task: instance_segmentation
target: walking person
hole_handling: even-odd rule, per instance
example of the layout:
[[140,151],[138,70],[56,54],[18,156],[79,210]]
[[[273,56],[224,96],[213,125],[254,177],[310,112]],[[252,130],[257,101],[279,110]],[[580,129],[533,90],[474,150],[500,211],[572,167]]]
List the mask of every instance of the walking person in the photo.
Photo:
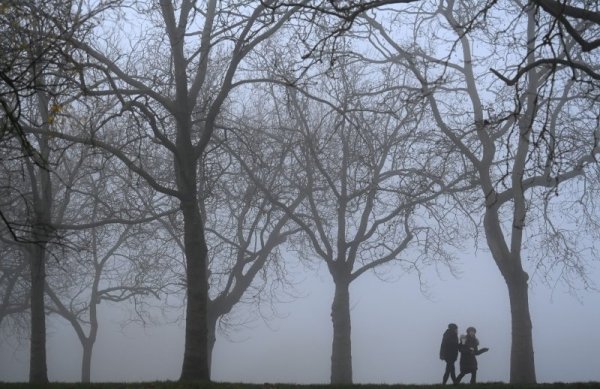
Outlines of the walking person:
[[471,374],[470,384],[476,384],[476,375],[478,367],[476,356],[490,350],[487,348],[478,349],[479,342],[476,336],[476,329],[473,327],[468,327],[466,335],[461,336],[458,348],[461,353],[460,362],[460,373],[455,382],[457,385],[466,374]]
[[445,371],[443,377],[442,384],[446,384],[449,377],[451,378],[453,383],[456,383],[455,362],[457,360],[459,343],[458,338],[458,328],[456,324],[450,323],[446,331],[444,332],[440,349],[440,359],[446,362]]

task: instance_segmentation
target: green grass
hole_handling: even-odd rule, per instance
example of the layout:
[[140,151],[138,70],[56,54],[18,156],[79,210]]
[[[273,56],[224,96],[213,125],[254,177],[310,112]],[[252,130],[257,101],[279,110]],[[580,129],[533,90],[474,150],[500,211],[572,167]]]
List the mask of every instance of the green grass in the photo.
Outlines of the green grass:
[[[269,383],[263,384],[221,383],[196,383],[162,382],[124,383],[93,383],[89,384],[69,383],[53,383],[46,385],[32,385],[25,383],[4,383],[0,382],[0,388],[14,389],[25,388],[53,388],[112,389],[231,389],[311,389],[328,388],[343,389],[347,388],[368,389],[375,389],[379,388],[388,389],[427,389],[442,388],[446,387],[451,388],[455,386],[451,385],[443,386],[441,385],[399,385],[365,384],[343,385],[330,385],[320,384],[308,385],[274,384]],[[504,389],[517,388],[564,389],[577,389],[582,388],[587,389],[600,388],[600,382],[588,382],[586,383],[564,383],[515,385],[503,383],[484,383],[473,385],[463,383],[455,387],[467,389]]]

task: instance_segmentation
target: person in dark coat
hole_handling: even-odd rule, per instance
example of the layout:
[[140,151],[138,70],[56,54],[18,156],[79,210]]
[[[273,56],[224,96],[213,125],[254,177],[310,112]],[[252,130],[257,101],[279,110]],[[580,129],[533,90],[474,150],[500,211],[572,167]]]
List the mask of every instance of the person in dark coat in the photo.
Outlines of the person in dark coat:
[[476,329],[473,327],[468,327],[466,336],[461,336],[460,342],[458,347],[461,354],[460,361],[460,373],[455,382],[457,385],[466,374],[471,374],[471,378],[470,383],[472,384],[476,383],[476,375],[478,367],[476,356],[490,350],[487,348],[478,349],[479,342],[476,336]]
[[456,382],[455,365],[455,361],[457,360],[458,352],[458,328],[456,324],[450,323],[447,329],[444,333],[440,349],[440,359],[445,361],[446,363],[445,371],[443,377],[442,384],[446,384],[449,377],[451,378],[453,383]]

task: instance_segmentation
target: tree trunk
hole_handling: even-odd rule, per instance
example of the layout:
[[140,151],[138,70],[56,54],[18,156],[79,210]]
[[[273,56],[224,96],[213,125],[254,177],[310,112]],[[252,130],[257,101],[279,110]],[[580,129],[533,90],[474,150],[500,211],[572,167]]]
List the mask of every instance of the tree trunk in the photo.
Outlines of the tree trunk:
[[331,384],[352,384],[352,378],[351,334],[350,303],[349,292],[349,282],[342,280],[335,280],[335,293],[333,301],[331,314],[333,325],[333,336],[331,362]]
[[210,374],[208,352],[207,306],[208,300],[207,259],[207,250],[202,221],[197,202],[195,198],[190,201],[182,201],[181,207],[183,211],[184,221],[184,237],[187,272],[187,295],[185,347],[183,365],[180,381],[210,381]]
[[495,262],[504,278],[508,288],[511,311],[512,326],[510,382],[516,384],[536,382],[534,354],[532,336],[532,326],[528,298],[528,274],[523,270],[519,253],[511,253],[507,246],[500,225],[497,206],[488,206],[484,219],[484,224],[487,241]]
[[44,295],[45,283],[45,264],[44,260],[45,252],[45,242],[38,241],[33,243],[30,252],[31,295],[31,330],[30,353],[30,368],[29,383],[48,383],[46,356],[46,336],[45,313]]
[[514,277],[516,280],[507,280],[510,301],[512,321],[511,367],[510,368],[510,384],[523,384],[536,383],[533,343],[532,336],[532,324],[530,314],[528,298],[528,285],[526,273],[522,272],[522,275]]
[[218,316],[213,317],[209,313],[208,320],[208,357],[209,377],[212,370],[212,355],[216,341],[216,325],[217,327]]
[[94,342],[88,340],[82,343],[83,349],[82,364],[81,377],[81,383],[90,383],[91,377],[91,364],[92,354]]

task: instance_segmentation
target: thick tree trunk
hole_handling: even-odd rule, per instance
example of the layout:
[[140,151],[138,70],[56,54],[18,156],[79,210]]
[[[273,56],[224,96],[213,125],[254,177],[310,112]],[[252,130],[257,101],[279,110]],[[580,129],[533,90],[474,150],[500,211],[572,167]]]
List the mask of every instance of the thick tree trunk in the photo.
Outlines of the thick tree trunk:
[[532,336],[532,324],[530,314],[528,298],[528,287],[527,276],[524,272],[523,275],[514,280],[507,280],[510,301],[512,321],[511,367],[510,368],[510,383],[515,384],[523,384],[536,383],[533,343]]
[[32,244],[30,252],[31,297],[31,330],[30,353],[30,368],[29,383],[48,383],[46,356],[46,336],[45,313],[44,295],[45,283],[45,263],[44,259],[45,253],[45,243],[41,242],[36,242]]
[[352,384],[352,378],[351,334],[350,303],[349,292],[349,283],[341,280],[335,280],[335,293],[332,306],[331,315],[333,326],[333,336],[331,362],[331,384]]
[[81,383],[90,383],[91,377],[91,363],[93,347],[94,342],[87,341],[82,344],[83,348],[82,364],[81,377]]
[[496,263],[507,284],[511,309],[512,329],[511,354],[510,383],[536,383],[534,354],[532,336],[532,326],[528,298],[528,276],[522,267],[520,255],[510,252],[503,235],[498,216],[498,210],[497,206],[490,206],[486,211],[484,222],[487,242]]
[[186,326],[184,359],[180,381],[210,381],[210,375],[208,349],[207,309],[208,297],[207,260],[207,249],[201,217],[196,199],[190,201],[182,201],[182,207],[184,218],[184,237],[187,272],[187,293]]

